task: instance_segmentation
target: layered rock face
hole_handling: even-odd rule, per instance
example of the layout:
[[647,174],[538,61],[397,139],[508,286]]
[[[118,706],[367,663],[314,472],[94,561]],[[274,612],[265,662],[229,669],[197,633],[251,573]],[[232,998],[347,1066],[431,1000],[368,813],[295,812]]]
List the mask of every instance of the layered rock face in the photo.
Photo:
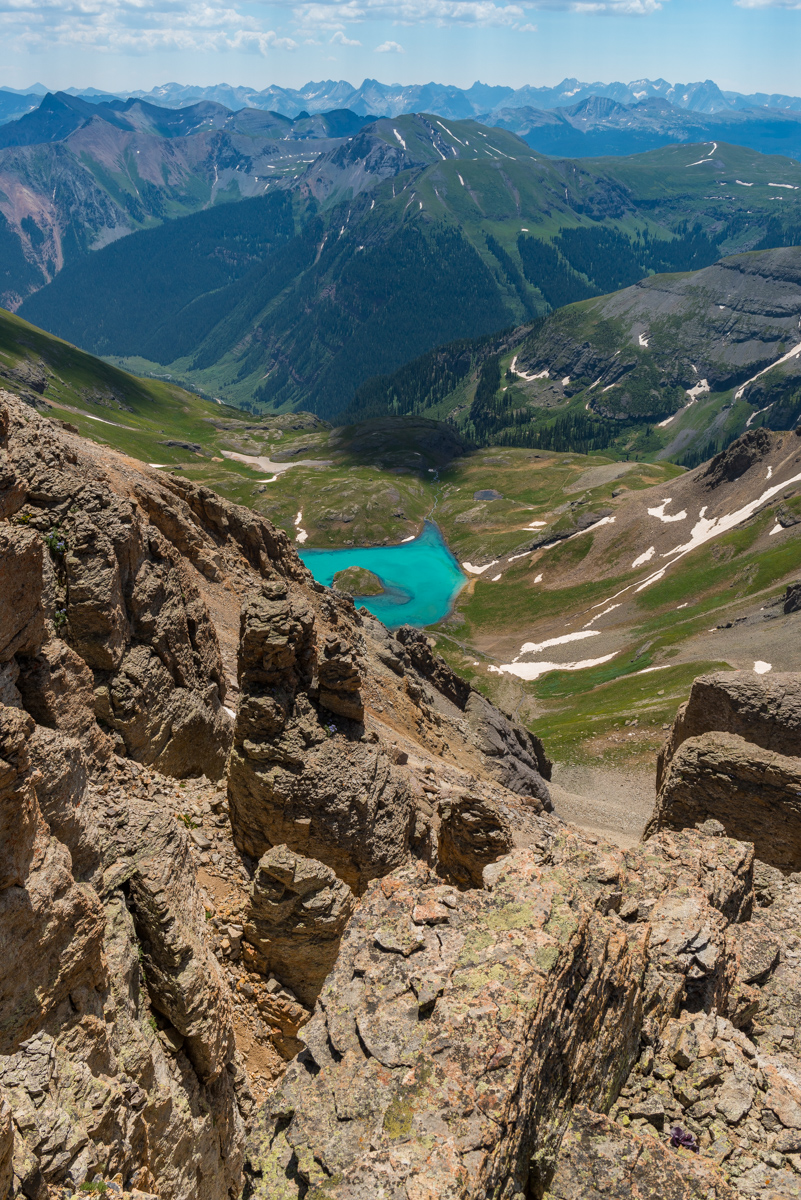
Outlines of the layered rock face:
[[[551,806],[529,737],[490,706],[468,715],[470,688],[449,699],[456,679],[424,646],[429,680],[381,625],[313,583],[283,534],[250,512],[177,478],[165,477],[79,438],[4,392],[0,398],[0,933],[0,1194],[46,1200],[96,1177],[162,1200],[220,1200],[241,1195],[245,1126],[253,1107],[249,1070],[263,1087],[302,1046],[297,1038],[337,956],[340,938],[368,882],[417,858],[435,870],[453,799],[494,797],[502,837],[488,857],[531,839],[531,822]],[[226,910],[240,906],[223,928],[210,896],[234,885]],[[219,829],[226,798],[210,781],[228,788],[232,830]],[[499,772],[515,783],[512,791],[494,783]],[[474,743],[486,728],[485,750]]]
[[[242,607],[238,667],[241,695],[229,772],[229,798],[234,839],[241,850],[256,859],[277,844],[329,865],[356,893],[406,860],[412,849],[433,864],[437,859],[443,815],[450,819],[452,798],[464,799],[482,782],[498,780],[497,797],[539,813],[551,808],[547,782],[551,770],[538,739],[500,713],[434,655],[420,631],[403,629],[393,638],[378,621],[318,585],[300,592],[284,579],[270,579],[248,594]],[[437,786],[421,783],[436,761]],[[502,820],[509,846],[513,824]]]
[[386,1197],[395,1200],[423,1197],[567,1200],[664,1196],[674,1200],[801,1196],[801,956],[797,930],[801,885],[754,861],[752,846],[704,831],[656,834],[645,846],[624,852],[577,835],[548,816],[537,816],[538,841],[485,867],[482,887],[459,891],[421,865],[403,868],[370,885],[343,938],[341,951],[303,1035],[306,1047],[255,1120],[248,1148],[249,1195],[277,1200]]
[[661,757],[660,793],[647,842],[626,852],[569,829],[551,813],[543,745],[454,675],[418,630],[388,631],[351,601],[315,584],[281,533],[253,514],[181,479],[161,476],[73,436],[6,395],[0,412],[0,924],[0,1195],[49,1200],[96,1177],[159,1200],[376,1200],[579,1200],[639,1196],[684,1200],[801,1195],[801,869],[798,680],[733,672],[699,679]]
[[657,772],[657,802],[645,836],[661,828],[677,829],[697,826],[708,820],[718,821],[730,836],[753,842],[758,858],[789,873],[801,868],[801,684],[797,675],[783,672],[760,677],[750,672],[730,672],[701,677],[694,682],[689,700],[682,706],[659,758]]

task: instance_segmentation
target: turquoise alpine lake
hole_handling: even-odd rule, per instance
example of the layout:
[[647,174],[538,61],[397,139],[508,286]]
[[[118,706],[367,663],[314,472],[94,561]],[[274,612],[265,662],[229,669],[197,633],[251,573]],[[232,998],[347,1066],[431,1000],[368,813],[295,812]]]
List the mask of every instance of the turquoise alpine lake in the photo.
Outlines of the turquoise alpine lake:
[[398,545],[334,550],[301,550],[300,557],[317,582],[331,587],[336,573],[353,566],[366,568],[379,578],[385,589],[384,595],[355,597],[357,607],[365,607],[391,629],[406,624],[422,627],[436,623],[447,615],[466,578],[435,524],[426,521],[420,537]]

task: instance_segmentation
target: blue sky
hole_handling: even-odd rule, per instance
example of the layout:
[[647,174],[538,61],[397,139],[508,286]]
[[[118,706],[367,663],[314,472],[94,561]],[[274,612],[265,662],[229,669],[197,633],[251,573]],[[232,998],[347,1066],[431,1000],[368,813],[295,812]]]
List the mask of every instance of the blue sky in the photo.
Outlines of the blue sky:
[[585,81],[663,77],[673,83],[712,78],[724,89],[801,94],[800,44],[801,0],[355,0],[306,0],[302,3],[265,4],[257,0],[0,0],[4,72],[0,83],[21,88],[39,80],[48,87],[91,86],[113,90],[147,88],[163,82],[298,86],[312,79],[346,79],[358,85],[366,77],[412,83],[433,81],[468,86],[477,79],[487,83],[552,85],[569,75]]

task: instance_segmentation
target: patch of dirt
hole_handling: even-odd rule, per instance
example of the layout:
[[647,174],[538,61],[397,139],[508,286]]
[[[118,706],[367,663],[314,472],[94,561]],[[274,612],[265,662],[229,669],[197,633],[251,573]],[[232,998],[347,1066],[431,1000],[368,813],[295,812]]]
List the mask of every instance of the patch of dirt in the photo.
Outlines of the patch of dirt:
[[654,764],[619,768],[602,765],[555,763],[550,788],[556,814],[563,820],[573,824],[588,833],[602,837],[624,848],[629,848],[637,843],[652,812],[655,799],[655,769]]

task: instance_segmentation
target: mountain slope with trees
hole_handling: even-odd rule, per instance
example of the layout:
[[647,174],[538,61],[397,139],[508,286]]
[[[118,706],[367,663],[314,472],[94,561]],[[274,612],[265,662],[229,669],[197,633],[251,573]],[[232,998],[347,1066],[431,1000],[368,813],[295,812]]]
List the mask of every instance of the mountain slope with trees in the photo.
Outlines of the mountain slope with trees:
[[252,232],[219,245],[206,232],[217,219],[203,213],[122,240],[63,270],[56,280],[25,303],[22,312],[29,320],[132,369],[163,374],[255,411],[303,408],[330,419],[348,408],[360,386],[376,375],[389,375],[420,355],[455,339],[482,337],[536,319],[563,305],[629,286],[652,273],[704,268],[725,254],[801,241],[801,165],[734,147],[674,147],[623,160],[552,160],[536,154],[510,133],[417,115],[373,123],[310,166],[292,194],[239,204],[235,219]]

